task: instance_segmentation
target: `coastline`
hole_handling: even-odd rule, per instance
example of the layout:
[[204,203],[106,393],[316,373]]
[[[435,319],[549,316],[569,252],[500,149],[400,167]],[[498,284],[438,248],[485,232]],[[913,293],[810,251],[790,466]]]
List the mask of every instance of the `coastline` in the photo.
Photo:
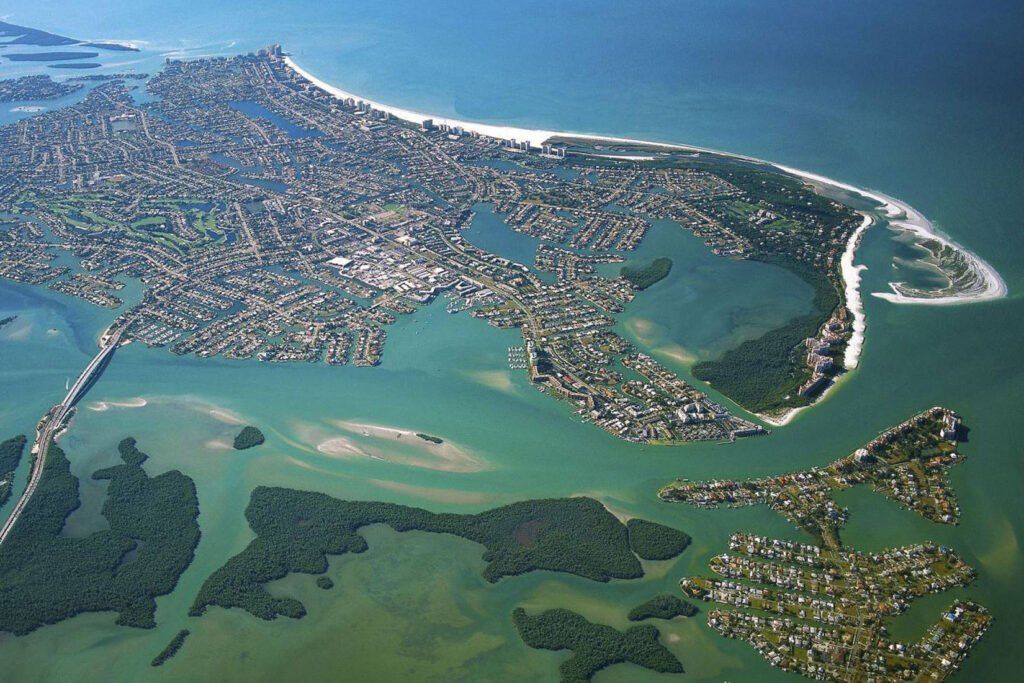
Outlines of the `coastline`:
[[860,226],[851,234],[841,260],[841,269],[846,291],[846,306],[853,316],[851,337],[848,342],[844,357],[844,366],[847,371],[857,367],[865,339],[866,323],[866,318],[860,290],[861,272],[868,267],[864,265],[855,265],[854,260],[857,248],[865,231],[875,222],[873,217],[868,213],[862,212],[863,220]]
[[983,279],[986,287],[980,292],[966,292],[952,296],[936,297],[908,297],[898,293],[872,293],[877,297],[885,299],[893,303],[909,304],[949,305],[1003,298],[1008,292],[1005,282],[995,269],[977,255],[937,231],[932,223],[914,208],[902,201],[877,191],[864,189],[819,175],[770,162],[765,162],[783,171],[802,178],[810,182],[829,186],[856,194],[879,203],[893,229],[914,233],[922,238],[931,239],[964,255],[970,264]]
[[[697,146],[648,141],[638,139],[487,124],[446,117],[436,116],[377,102],[339,88],[318,78],[301,67],[289,56],[284,56],[284,62],[298,74],[318,87],[340,99],[354,98],[404,121],[416,123],[431,119],[437,124],[455,126],[495,138],[528,141],[531,146],[540,148],[545,141],[555,137],[621,144],[635,144],[671,150],[701,152],[767,165],[810,182],[853,193],[879,203],[894,229],[911,232],[923,238],[932,239],[962,254],[985,283],[981,291],[970,291],[943,297],[908,297],[896,291],[872,294],[893,303],[943,305],[997,299],[1007,296],[1007,286],[996,270],[974,253],[939,233],[923,215],[904,202],[879,192],[861,188],[823,176],[754,157]],[[598,156],[640,161],[655,158],[635,155],[619,155],[597,154]]]

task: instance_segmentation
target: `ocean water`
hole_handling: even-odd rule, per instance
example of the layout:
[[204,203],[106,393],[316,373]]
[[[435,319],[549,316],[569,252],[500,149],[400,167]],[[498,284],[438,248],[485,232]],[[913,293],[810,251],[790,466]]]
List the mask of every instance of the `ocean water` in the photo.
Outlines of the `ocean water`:
[[[951,472],[964,516],[959,527],[935,526],[865,490],[843,494],[852,512],[843,540],[863,551],[932,539],[952,546],[980,571],[978,581],[966,589],[923,600],[891,626],[900,637],[917,638],[957,594],[980,601],[997,617],[956,680],[1014,680],[1020,667],[1019,625],[1024,618],[1022,449],[1017,430],[1024,403],[1024,235],[1024,125],[1019,115],[1024,97],[1024,8],[1020,3],[729,1],[636,2],[374,3],[177,3],[7,2],[8,20],[82,38],[146,40],[142,54],[104,54],[105,69],[153,71],[165,56],[229,54],[277,42],[318,77],[379,101],[470,120],[696,144],[769,159],[900,197],[997,269],[1010,286],[1007,299],[953,307],[895,305],[867,294],[885,290],[905,249],[883,227],[869,230],[858,253],[869,329],[861,363],[826,400],[769,437],[734,444],[655,448],[625,444],[574,420],[566,406],[531,389],[522,373],[507,370],[504,353],[519,337],[433,305],[401,320],[391,331],[379,369],[333,368],[192,359],[132,346],[119,350],[62,442],[83,485],[84,504],[70,524],[78,534],[97,527],[102,488],[85,481],[91,472],[114,461],[117,440],[132,434],[149,455],[149,474],[178,468],[197,481],[203,538],[175,592],[159,600],[156,630],[117,628],[112,614],[84,615],[20,638],[0,633],[0,657],[9,680],[257,679],[556,680],[561,654],[527,649],[511,629],[511,609],[563,606],[623,629],[627,610],[659,591],[673,591],[679,576],[702,573],[736,529],[801,538],[782,518],[765,509],[702,511],[658,502],[655,490],[674,477],[759,476],[829,462],[923,408],[942,403],[961,412],[971,429],[966,462]],[[648,564],[644,580],[600,584],[548,572],[484,583],[479,546],[460,539],[371,528],[368,553],[332,559],[333,591],[320,591],[306,575],[291,576],[271,588],[304,600],[309,616],[266,623],[238,610],[214,610],[198,620],[185,615],[202,580],[252,538],[242,516],[251,489],[263,483],[319,490],[340,497],[389,500],[444,510],[474,511],[525,498],[588,493],[618,510],[690,530],[695,542],[678,560]],[[670,278],[642,294],[619,320],[622,331],[684,373],[692,365],[807,309],[807,287],[778,268],[716,259],[693,237],[658,224],[635,258],[671,253],[676,265]],[[90,358],[110,313],[44,290],[0,282],[0,316],[20,315],[0,336],[0,438],[28,432]],[[795,680],[770,668],[746,644],[717,637],[699,617],[662,625],[663,636],[693,681]],[[458,445],[484,466],[477,472],[445,471],[418,452],[338,427],[338,419],[428,431]],[[501,254],[529,262],[533,242],[482,214],[468,237]],[[268,445],[245,453],[223,448],[237,430],[236,419],[264,428]],[[157,671],[147,663],[183,626],[193,631],[180,654]],[[316,446],[340,438],[388,459],[331,457]],[[621,664],[599,674],[598,681],[668,680]],[[4,110],[0,123],[21,116]]]

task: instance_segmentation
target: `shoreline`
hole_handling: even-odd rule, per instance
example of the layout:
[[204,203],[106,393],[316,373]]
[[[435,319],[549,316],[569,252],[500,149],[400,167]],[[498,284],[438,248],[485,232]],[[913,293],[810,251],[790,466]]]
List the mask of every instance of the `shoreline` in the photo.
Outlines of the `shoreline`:
[[[961,253],[984,281],[984,289],[943,297],[908,297],[896,291],[872,294],[896,304],[948,305],[1004,298],[1008,291],[1005,282],[995,269],[974,253],[939,233],[925,217],[906,203],[877,191],[864,189],[820,175],[750,156],[696,146],[592,134],[564,132],[480,123],[447,117],[435,116],[375,101],[344,90],[318,78],[298,65],[290,56],[284,56],[283,61],[299,75],[330,94],[340,99],[353,98],[405,121],[416,123],[431,119],[437,124],[445,124],[495,138],[528,141],[532,147],[540,148],[544,142],[554,137],[620,144],[624,143],[671,150],[701,152],[766,165],[809,182],[853,193],[879,203],[894,229],[910,232],[926,239],[933,239]],[[597,156],[641,161],[655,158],[633,155],[597,154]]]
[[844,366],[847,371],[857,367],[865,339],[866,325],[866,318],[860,290],[861,274],[868,267],[862,264],[858,265],[854,262],[856,251],[865,231],[874,224],[875,220],[870,214],[862,212],[863,220],[860,226],[851,234],[841,260],[841,272],[846,288],[846,307],[853,314],[852,333],[847,345],[844,356]]

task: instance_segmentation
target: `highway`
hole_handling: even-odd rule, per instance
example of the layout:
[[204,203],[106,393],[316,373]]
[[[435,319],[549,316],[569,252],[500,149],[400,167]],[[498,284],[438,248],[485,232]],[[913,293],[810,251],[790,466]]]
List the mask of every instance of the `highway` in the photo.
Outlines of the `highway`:
[[47,453],[53,438],[63,427],[78,400],[84,395],[91,384],[100,374],[106,362],[120,343],[124,327],[103,336],[100,350],[71,386],[63,400],[44,415],[37,425],[36,438],[31,451],[35,456],[27,486],[0,530],[0,546],[6,540],[22,512],[38,486],[44,470]]

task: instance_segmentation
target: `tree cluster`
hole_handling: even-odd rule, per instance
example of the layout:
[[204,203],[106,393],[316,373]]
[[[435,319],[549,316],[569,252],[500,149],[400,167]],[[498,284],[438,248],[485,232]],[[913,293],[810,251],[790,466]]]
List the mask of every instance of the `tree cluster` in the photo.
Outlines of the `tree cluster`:
[[606,625],[592,623],[577,613],[564,609],[553,609],[536,616],[529,616],[521,607],[513,611],[513,622],[525,644],[534,649],[571,650],[574,655],[560,665],[562,683],[581,683],[590,680],[598,671],[616,663],[629,662],[662,673],[683,673],[683,667],[679,661],[659,640],[659,631],[652,625],[634,626],[623,632]]

